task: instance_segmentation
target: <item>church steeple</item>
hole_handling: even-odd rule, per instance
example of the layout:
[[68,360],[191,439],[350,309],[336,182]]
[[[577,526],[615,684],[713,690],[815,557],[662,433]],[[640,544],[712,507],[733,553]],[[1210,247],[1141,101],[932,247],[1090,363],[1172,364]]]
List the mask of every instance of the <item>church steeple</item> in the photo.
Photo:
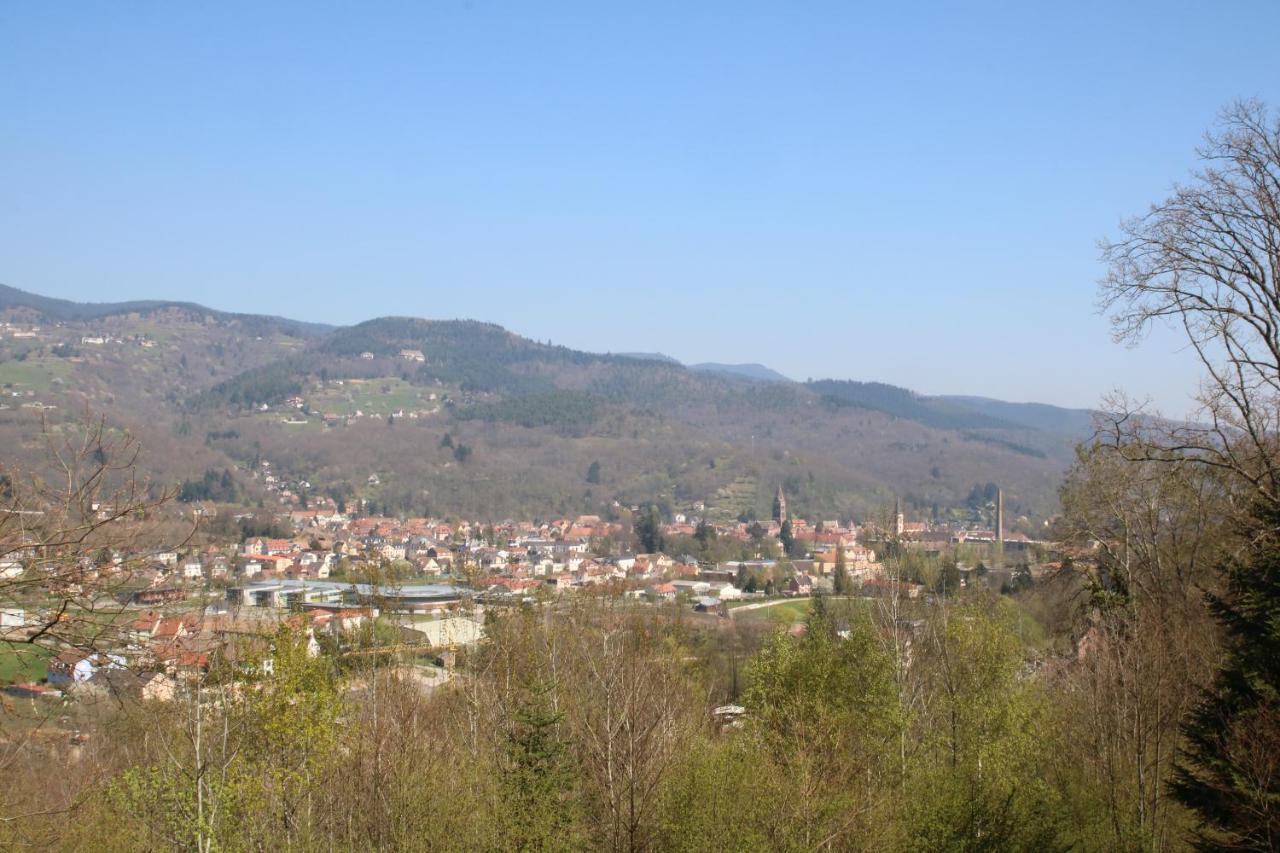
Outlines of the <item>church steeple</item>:
[[773,519],[779,523],[785,522],[788,518],[787,507],[785,495],[781,485],[778,486],[773,505]]

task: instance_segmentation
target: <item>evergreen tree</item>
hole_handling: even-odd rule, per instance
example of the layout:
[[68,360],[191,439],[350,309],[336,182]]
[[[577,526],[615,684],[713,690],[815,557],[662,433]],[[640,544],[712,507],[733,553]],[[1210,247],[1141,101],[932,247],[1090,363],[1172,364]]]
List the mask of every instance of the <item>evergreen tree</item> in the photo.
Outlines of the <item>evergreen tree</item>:
[[553,710],[550,685],[534,685],[529,697],[518,706],[514,715],[514,726],[508,737],[507,750],[510,767],[503,782],[509,808],[506,832],[515,849],[554,849],[570,846],[569,839],[574,835],[575,811],[575,771],[571,753],[559,735],[563,714]]
[[833,582],[833,589],[836,595],[846,595],[851,592],[852,584],[847,571],[843,545],[838,542],[836,546],[836,552]]
[[704,558],[710,558],[710,550],[717,540],[717,535],[715,529],[704,520],[701,520],[695,528],[694,538],[698,543],[700,551],[700,556]]
[[1197,813],[1203,822],[1195,841],[1200,850],[1280,850],[1280,539],[1280,509],[1273,507],[1258,513],[1257,529],[1244,555],[1225,564],[1226,594],[1208,596],[1209,607],[1226,634],[1226,656],[1215,680],[1183,728],[1188,741],[1179,759],[1171,787],[1175,797]]
[[786,520],[782,522],[779,537],[784,553],[788,556],[794,556],[795,543],[790,520]]
[[941,594],[952,595],[959,590],[961,578],[958,566],[955,560],[949,560],[944,562],[938,574],[935,591]]
[[662,550],[664,544],[661,527],[661,519],[658,512],[657,507],[651,505],[635,519],[634,530],[640,550],[646,553],[655,553]]

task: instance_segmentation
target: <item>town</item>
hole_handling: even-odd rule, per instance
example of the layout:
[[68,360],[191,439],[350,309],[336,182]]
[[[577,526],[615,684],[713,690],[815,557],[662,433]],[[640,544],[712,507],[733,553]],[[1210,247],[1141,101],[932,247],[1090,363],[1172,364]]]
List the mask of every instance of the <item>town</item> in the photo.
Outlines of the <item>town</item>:
[[[147,685],[158,676],[172,679],[193,666],[207,669],[231,623],[269,635],[279,620],[301,616],[310,630],[339,635],[379,617],[392,620],[424,651],[444,652],[482,637],[484,608],[579,594],[617,596],[643,603],[676,603],[698,613],[727,617],[746,603],[758,607],[815,594],[918,597],[947,593],[946,584],[1008,584],[1012,575],[1003,565],[1037,563],[1054,549],[1020,534],[1004,535],[1000,497],[996,503],[995,528],[936,529],[924,522],[907,521],[899,508],[888,526],[792,517],[780,487],[769,522],[714,524],[680,512],[656,525],[657,542],[698,544],[712,539],[742,552],[743,559],[710,561],[689,553],[631,552],[624,546],[638,542],[631,525],[587,515],[538,523],[350,516],[322,497],[309,509],[281,509],[280,520],[293,535],[132,553],[96,554],[85,583],[127,575],[127,593],[117,593],[132,626],[117,647],[67,648],[49,659],[47,675],[8,686],[10,695],[55,695],[86,682],[121,682],[112,670],[127,669],[144,674],[132,682],[140,695],[156,695]],[[915,552],[936,561],[945,554],[955,570],[928,584],[888,569],[877,553],[889,548]],[[4,641],[21,642],[45,620],[10,602],[3,614]],[[0,565],[0,578],[21,578],[39,549],[14,547]],[[287,506],[290,495],[263,461],[264,478]],[[211,507],[199,507],[197,518],[217,513]],[[627,514],[642,517],[638,505]]]

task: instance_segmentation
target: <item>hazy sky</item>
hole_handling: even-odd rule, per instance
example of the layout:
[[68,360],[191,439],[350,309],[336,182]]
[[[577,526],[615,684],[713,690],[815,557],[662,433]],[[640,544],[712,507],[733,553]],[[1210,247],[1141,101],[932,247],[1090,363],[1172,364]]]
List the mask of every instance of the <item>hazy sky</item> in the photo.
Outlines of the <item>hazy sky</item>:
[[687,361],[761,361],[793,376],[881,380],[922,390],[1090,406],[1117,385],[1180,412],[1197,374],[1168,334],[1131,351],[1112,344],[1096,308],[1097,240],[1165,194],[1193,165],[1193,149],[1220,106],[1253,95],[1280,106],[1280,3],[1271,2],[942,4],[601,2],[0,3],[0,283],[81,301],[179,297],[222,308],[345,324],[385,314],[488,319],[532,337],[595,351],[661,351]]

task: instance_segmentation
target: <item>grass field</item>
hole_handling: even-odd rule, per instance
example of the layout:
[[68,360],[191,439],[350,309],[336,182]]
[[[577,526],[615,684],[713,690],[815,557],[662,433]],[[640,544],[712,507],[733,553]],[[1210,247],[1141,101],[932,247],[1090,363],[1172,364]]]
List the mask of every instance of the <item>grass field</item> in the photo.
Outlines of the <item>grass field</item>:
[[168,327],[161,324],[151,323],[139,323],[130,330],[132,334],[144,335],[159,344],[168,344],[175,336],[175,332]]
[[48,661],[52,653],[41,647],[23,644],[0,643],[0,684],[35,682],[47,676]]
[[343,385],[330,384],[321,392],[310,395],[308,401],[312,408],[341,415],[353,415],[357,410],[367,415],[387,415],[400,410],[406,411],[427,408],[434,405],[427,400],[425,391],[398,378],[386,378],[370,380],[346,380]]
[[[778,624],[787,625],[805,621],[812,611],[812,598],[801,599],[780,599],[766,607],[736,613],[734,619],[766,620]],[[834,615],[847,614],[866,607],[871,603],[866,599],[856,597],[842,598],[827,596],[828,611]]]
[[62,359],[52,358],[41,359],[31,358],[24,361],[8,361],[0,364],[0,387],[13,390],[22,390],[45,391],[51,387],[55,379],[64,379],[69,375],[71,365]]
[[320,419],[308,419],[301,423],[286,423],[286,418],[296,418],[301,419],[305,417],[300,413],[290,413],[283,415],[279,412],[268,412],[264,413],[256,413],[252,416],[260,422],[292,431],[307,432],[322,432],[326,426]]
[[811,611],[811,599],[781,599],[765,607],[744,611],[734,615],[736,619],[766,620],[781,624],[791,624],[805,619]]

